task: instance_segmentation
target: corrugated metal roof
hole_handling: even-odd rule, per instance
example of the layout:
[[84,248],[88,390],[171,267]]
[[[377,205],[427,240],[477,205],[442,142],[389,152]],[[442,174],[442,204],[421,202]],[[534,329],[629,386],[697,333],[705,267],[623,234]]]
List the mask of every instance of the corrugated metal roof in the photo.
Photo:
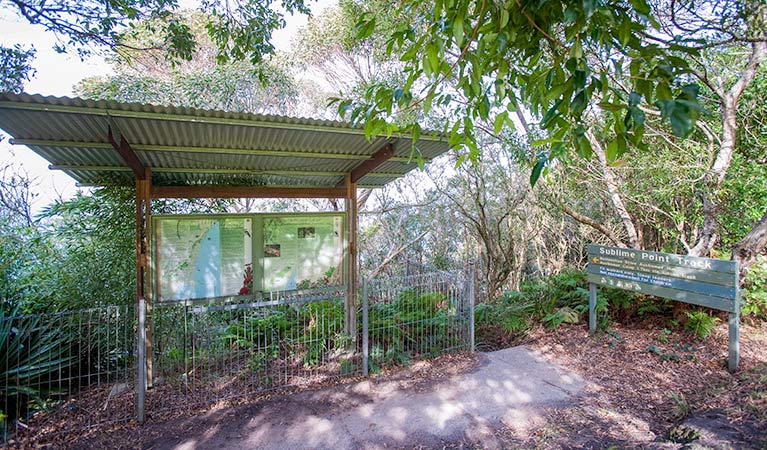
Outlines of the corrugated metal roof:
[[[62,170],[81,184],[90,185],[119,182],[133,183],[133,173],[107,139],[110,125],[116,135],[123,135],[144,165],[153,169],[152,182],[157,185],[251,185],[273,187],[332,187],[344,179],[344,175],[368,159],[388,143],[393,144],[394,156],[360,179],[358,185],[369,187],[382,186],[416,168],[418,163],[410,159],[413,141],[408,137],[378,137],[368,142],[362,130],[343,122],[271,115],[263,115],[106,101],[95,101],[76,98],[0,93],[0,127],[11,135],[15,144],[26,145],[50,162],[52,168]],[[439,135],[426,133],[416,144],[417,151],[428,161],[446,152],[450,146]]]

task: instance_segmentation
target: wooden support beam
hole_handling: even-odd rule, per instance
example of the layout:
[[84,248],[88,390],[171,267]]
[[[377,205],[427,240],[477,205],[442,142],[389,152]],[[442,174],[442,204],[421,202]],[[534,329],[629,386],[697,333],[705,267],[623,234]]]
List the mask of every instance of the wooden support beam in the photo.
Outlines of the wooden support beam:
[[388,160],[392,158],[393,154],[393,144],[388,143],[372,155],[370,159],[364,161],[351,171],[350,177],[338,183],[336,187],[342,187],[349,182],[356,184],[362,177],[371,172]]
[[155,186],[152,191],[152,198],[345,198],[347,189],[327,187],[305,188],[293,188],[233,186]]
[[153,378],[152,373],[152,313],[151,290],[152,286],[149,269],[150,265],[149,261],[151,208],[152,191],[151,180],[151,169],[145,168],[142,173],[142,178],[136,177],[136,255],[137,283],[136,287],[137,301],[144,299],[146,307],[146,364],[147,384],[151,388]]
[[347,234],[348,238],[347,247],[347,268],[345,314],[345,326],[347,333],[354,336],[356,332],[358,276],[358,270],[357,257],[358,253],[357,242],[357,228],[358,222],[357,199],[357,188],[356,183],[351,180],[352,174],[346,174],[345,179],[346,188],[345,205],[347,216]]
[[120,132],[120,141],[118,145],[113,133],[111,124],[108,128],[108,140],[114,148],[120,155],[126,163],[133,171],[137,179],[142,180],[146,180],[146,168],[132,149],[124,136]]

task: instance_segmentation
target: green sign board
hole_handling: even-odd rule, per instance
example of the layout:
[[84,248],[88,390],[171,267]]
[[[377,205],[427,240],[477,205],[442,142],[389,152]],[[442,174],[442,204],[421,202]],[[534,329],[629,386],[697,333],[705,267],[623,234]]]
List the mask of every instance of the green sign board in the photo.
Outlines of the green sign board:
[[589,328],[592,333],[596,330],[596,316],[594,311],[596,303],[596,284],[627,290],[725,311],[730,312],[730,367],[732,371],[737,367],[738,349],[738,328],[740,308],[738,286],[738,266],[736,262],[706,258],[605,246],[592,244],[588,246],[588,279],[591,291]]

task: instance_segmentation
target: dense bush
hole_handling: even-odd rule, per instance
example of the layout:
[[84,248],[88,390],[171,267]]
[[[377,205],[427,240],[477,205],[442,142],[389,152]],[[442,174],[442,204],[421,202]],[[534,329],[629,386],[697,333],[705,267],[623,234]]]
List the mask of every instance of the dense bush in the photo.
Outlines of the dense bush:
[[390,302],[373,302],[370,307],[369,316],[371,343],[371,367],[374,372],[380,367],[391,364],[402,364],[417,356],[435,356],[447,349],[460,345],[462,336],[456,326],[460,323],[457,319],[457,311],[444,292],[434,291],[426,292],[416,289],[406,289]]
[[72,343],[66,331],[50,325],[43,316],[20,316],[17,308],[7,314],[0,310],[0,399],[2,403],[0,410],[0,423],[23,417],[31,406],[43,404],[46,393],[57,386],[50,383],[51,376],[67,370],[77,362],[76,358],[69,353]]
[[[246,318],[234,311],[208,313],[194,320],[194,328],[189,330],[196,348],[207,348],[207,354],[183,355],[183,342],[164,341],[162,336],[157,336],[161,357],[167,359],[166,367],[181,364],[184,358],[192,358],[205,365],[205,359],[225,358],[230,351],[243,350],[251,354],[250,370],[261,371],[279,361],[301,361],[304,368],[312,368],[333,359],[340,359],[342,366],[351,354],[347,351],[353,348],[354,341],[344,330],[344,307],[341,298],[298,305],[277,305]],[[466,341],[466,323],[460,321],[456,308],[444,292],[407,289],[389,301],[372,301],[369,310],[370,350],[370,367],[374,372],[387,365],[404,364],[418,356],[435,356]],[[362,323],[359,319],[357,336],[361,336]],[[222,345],[210,345],[211,337]],[[163,320],[156,311],[158,320]]]
[[[519,291],[507,291],[500,298],[477,305],[475,318],[478,345],[490,348],[507,345],[512,345],[523,340],[533,323],[541,323],[549,328],[555,328],[564,323],[576,323],[587,320],[588,314],[588,282],[585,272],[574,268],[567,268],[559,273],[533,282],[521,283]],[[659,314],[671,312],[671,302],[661,299],[640,295],[630,291],[599,286],[596,307],[599,328],[605,330],[611,320],[626,322],[642,318],[650,314]]]
[[742,310],[744,316],[750,316],[758,320],[767,320],[767,256],[760,256],[755,264],[752,265],[745,280],[744,286]]

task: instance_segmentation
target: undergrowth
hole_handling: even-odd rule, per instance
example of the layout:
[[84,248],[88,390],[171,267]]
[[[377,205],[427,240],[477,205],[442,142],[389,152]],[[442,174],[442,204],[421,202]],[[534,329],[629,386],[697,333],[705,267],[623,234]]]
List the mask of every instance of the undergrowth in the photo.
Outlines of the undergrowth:
[[[568,268],[557,274],[535,281],[523,283],[517,291],[507,291],[499,298],[480,304],[476,308],[476,322],[477,344],[480,349],[494,349],[515,345],[524,340],[533,325],[539,323],[551,329],[556,328],[565,323],[585,323],[588,319],[588,302],[589,296],[586,272],[573,268]],[[600,286],[597,290],[597,324],[599,330],[606,332],[611,322],[632,323],[651,317],[663,317],[676,328],[683,324],[685,329],[702,340],[708,337],[721,320],[715,313],[686,305],[675,312],[674,305],[679,302],[644,295],[631,291]],[[762,258],[752,268],[745,285],[743,313],[757,320],[767,320],[767,258]]]

